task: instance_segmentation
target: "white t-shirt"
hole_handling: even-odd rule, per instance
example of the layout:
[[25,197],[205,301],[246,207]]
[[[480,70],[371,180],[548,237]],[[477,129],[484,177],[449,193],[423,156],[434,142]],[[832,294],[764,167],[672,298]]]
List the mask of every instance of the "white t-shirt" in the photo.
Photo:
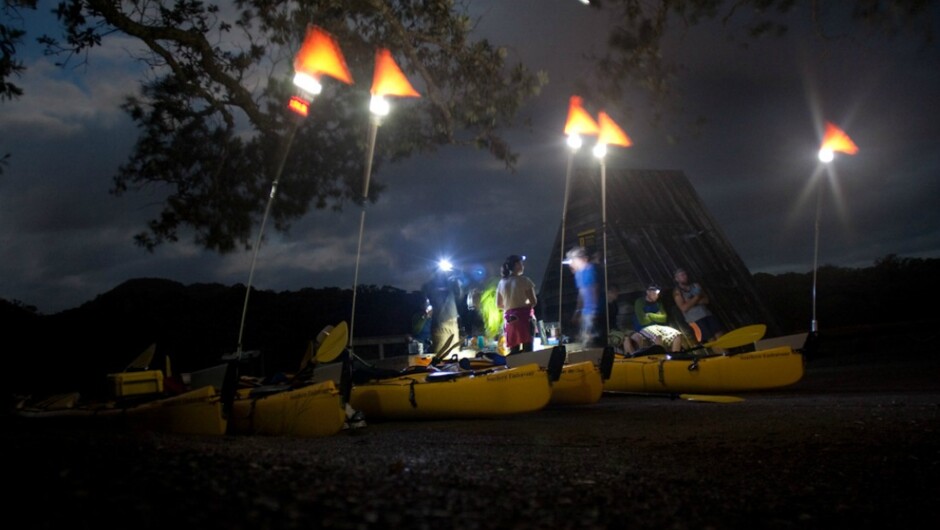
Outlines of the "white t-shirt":
[[534,295],[535,289],[534,283],[528,278],[524,276],[513,275],[509,277],[500,279],[497,290],[502,299],[503,303],[504,309],[512,309],[534,305],[535,300],[529,300],[526,293],[530,288]]

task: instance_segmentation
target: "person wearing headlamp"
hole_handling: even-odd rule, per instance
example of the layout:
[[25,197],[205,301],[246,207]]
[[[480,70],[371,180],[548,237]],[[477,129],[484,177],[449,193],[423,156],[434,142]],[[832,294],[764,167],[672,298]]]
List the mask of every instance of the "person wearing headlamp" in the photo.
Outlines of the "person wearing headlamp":
[[442,261],[431,280],[424,284],[422,289],[432,308],[431,317],[431,348],[436,353],[443,353],[439,350],[448,345],[458,344],[460,337],[458,319],[459,315],[456,301],[462,298],[462,289],[459,279],[453,272],[453,266],[448,262]]
[[[647,287],[645,296],[637,299],[634,308],[634,328],[636,332],[631,336],[631,340],[641,347],[648,342],[664,346],[672,352],[677,352],[681,350],[682,333],[677,329],[666,325],[668,316],[659,295],[661,291],[658,285],[651,284]],[[635,351],[629,340],[624,340],[624,347],[630,354]]]

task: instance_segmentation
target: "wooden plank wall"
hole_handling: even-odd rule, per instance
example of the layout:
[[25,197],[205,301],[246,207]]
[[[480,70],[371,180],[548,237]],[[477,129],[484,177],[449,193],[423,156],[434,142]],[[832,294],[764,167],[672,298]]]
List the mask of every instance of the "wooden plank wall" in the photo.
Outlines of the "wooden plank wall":
[[[607,223],[604,227],[601,205],[601,171],[596,165],[577,168],[572,177],[563,248],[567,250],[581,243],[595,253],[597,263],[602,265],[604,240],[606,233],[608,285],[619,285],[622,305],[632,307],[632,301],[643,293],[650,282],[662,287],[662,297],[673,325],[688,332],[687,327],[672,299],[673,271],[680,267],[688,271],[691,278],[705,286],[711,301],[710,307],[728,329],[761,322],[768,326],[768,337],[779,335],[779,327],[758,294],[749,271],[684,174],[677,170],[648,170],[606,169]],[[571,337],[576,331],[571,320],[577,298],[573,277],[567,266],[560,270],[561,248],[560,243],[561,221],[539,293],[540,318],[548,322],[558,321],[559,312],[559,274],[562,273],[562,330]],[[599,275],[603,278],[603,268],[598,268]]]

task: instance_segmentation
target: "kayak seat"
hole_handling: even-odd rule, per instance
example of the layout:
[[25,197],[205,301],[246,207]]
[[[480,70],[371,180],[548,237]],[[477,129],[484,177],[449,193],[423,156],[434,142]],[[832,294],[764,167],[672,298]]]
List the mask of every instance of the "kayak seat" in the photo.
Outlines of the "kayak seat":
[[397,370],[369,366],[367,367],[358,367],[352,371],[352,384],[361,384],[376,380],[387,379],[402,376],[401,372]]
[[409,375],[428,372],[432,371],[428,366],[424,365],[413,365],[402,369],[397,375]]
[[653,345],[637,350],[632,353],[624,353],[624,357],[632,358],[656,355],[666,355],[667,353],[665,349],[662,345],[657,344],[653,344]]
[[250,390],[248,395],[252,398],[258,398],[273,394],[276,394],[290,389],[291,387],[286,384],[270,384],[272,385],[267,385],[255,387]]
[[682,360],[697,361],[701,359],[712,357],[720,357],[725,355],[723,354],[706,352],[706,353],[683,352],[671,352],[667,354],[668,360]]
[[599,366],[599,370],[603,381],[609,379],[612,372],[615,355],[614,346],[606,346],[603,351]]
[[463,372],[441,371],[428,373],[425,381],[429,383],[434,382],[441,382],[450,381],[473,374],[473,372]]

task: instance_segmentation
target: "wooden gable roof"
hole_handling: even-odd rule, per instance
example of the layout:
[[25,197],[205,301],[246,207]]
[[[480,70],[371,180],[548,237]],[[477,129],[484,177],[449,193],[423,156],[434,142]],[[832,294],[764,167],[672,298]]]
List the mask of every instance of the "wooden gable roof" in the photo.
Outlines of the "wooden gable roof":
[[[606,227],[601,206],[601,171],[595,166],[580,168],[573,173],[564,229],[564,244],[561,243],[561,222],[539,292],[539,318],[552,323],[559,319],[559,276],[562,290],[561,309],[562,331],[570,337],[574,332],[571,321],[578,297],[571,270],[561,264],[563,252],[580,244],[595,256],[595,262],[602,266],[606,238],[607,286],[619,288],[621,306],[632,312],[632,301],[644,292],[647,285],[654,282],[661,287],[663,300],[674,326],[689,331],[672,299],[673,273],[678,268],[685,269],[692,280],[701,283],[709,294],[711,309],[728,329],[761,322],[768,326],[768,336],[779,334],[779,328],[758,295],[751,274],[684,174],[677,170],[650,170],[606,169]],[[598,276],[604,281],[603,266],[598,269]]]

